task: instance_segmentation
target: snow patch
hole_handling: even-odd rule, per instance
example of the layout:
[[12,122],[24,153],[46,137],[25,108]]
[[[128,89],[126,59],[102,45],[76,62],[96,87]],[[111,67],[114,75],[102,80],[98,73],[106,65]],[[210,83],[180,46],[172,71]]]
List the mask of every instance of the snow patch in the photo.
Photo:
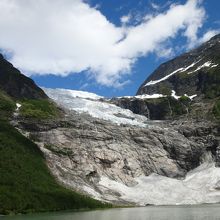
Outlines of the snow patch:
[[217,65],[219,64],[215,64],[210,67],[212,68],[219,66]]
[[[172,90],[171,96],[175,98],[177,101],[180,97],[181,99],[181,96],[177,96],[176,93],[176,91]],[[192,100],[197,96],[197,94],[189,96],[190,95],[184,94],[184,96],[185,96]]]
[[128,124],[143,127],[145,127],[148,119],[144,116],[138,115],[129,110],[121,108],[113,104],[110,104],[97,99],[99,97],[101,97],[96,95],[96,94],[79,91],[72,90],[58,89],[53,89],[43,88],[46,94],[57,103],[67,109],[76,111],[80,113],[87,113],[93,117],[110,121],[119,125],[122,124]]
[[17,103],[16,104],[16,111],[18,111],[21,106],[21,104]]
[[130,96],[116,97],[120,99],[121,98],[130,98],[145,99],[152,99],[166,97],[166,95],[160,94],[154,94],[150,95],[146,94],[142,94],[144,95]]
[[18,103],[16,103],[16,107],[15,111],[13,115],[15,116],[13,117],[17,117],[19,114],[19,110],[22,105]]
[[194,66],[196,66],[194,65],[201,61],[201,59],[193,63],[187,67],[180,71],[182,72],[186,71]]
[[176,73],[181,72],[187,71],[187,70],[191,68],[201,60],[197,60],[199,61],[194,62],[188,66],[183,68],[180,68],[176,70],[162,78],[161,79],[152,81],[152,80],[144,85],[144,86],[148,86],[156,84],[160,82],[164,81]]
[[185,94],[185,96],[186,96],[192,100],[196,97],[197,97],[197,94],[189,96]]
[[176,73],[179,72],[185,68],[180,68],[176,70],[162,78],[158,80],[152,80],[149,82],[144,85],[147,86],[148,86],[156,84],[160,82],[164,81]]
[[[143,99],[153,99],[158,98],[167,97],[167,95],[159,94],[153,94],[151,95],[145,94],[141,95],[133,96],[128,96],[116,97],[120,99],[125,98],[134,99],[132,98]],[[171,96],[174,98],[178,100],[181,96],[177,96],[175,91],[173,90],[172,89]],[[196,94],[190,96],[186,94],[183,95],[185,96],[192,100],[198,95]]]
[[220,202],[220,190],[218,190],[218,184],[220,180],[220,168],[215,167],[214,163],[205,163],[200,166],[194,170],[188,173],[185,179],[181,180],[170,178],[156,174],[152,174],[148,176],[141,176],[134,179],[137,183],[135,186],[129,187],[122,183],[112,180],[105,176],[102,177],[99,183],[99,185],[106,187],[106,188],[114,191],[120,193],[122,199],[141,205],[151,204],[160,205],[200,204],[203,203],[215,203]]
[[181,96],[177,96],[176,93],[176,91],[172,90],[171,96],[176,99],[178,100]]
[[[195,62],[194,62],[188,66],[183,68],[180,68],[176,70],[162,78],[158,80],[152,80],[144,85],[145,86],[155,85],[156,84],[160,82],[164,81],[173,75],[179,72],[184,72],[194,67],[197,63],[201,61],[201,59],[199,60]],[[190,74],[199,70],[203,68],[208,67],[213,68],[218,66],[218,64],[215,64],[210,61],[207,62],[200,66],[196,68],[196,70],[191,71],[186,74]]]
[[218,66],[218,64],[214,64],[210,61],[207,62],[198,67],[194,70],[187,73],[188,74],[190,74],[198,71],[203,68],[207,68],[208,67],[213,68],[217,66]]

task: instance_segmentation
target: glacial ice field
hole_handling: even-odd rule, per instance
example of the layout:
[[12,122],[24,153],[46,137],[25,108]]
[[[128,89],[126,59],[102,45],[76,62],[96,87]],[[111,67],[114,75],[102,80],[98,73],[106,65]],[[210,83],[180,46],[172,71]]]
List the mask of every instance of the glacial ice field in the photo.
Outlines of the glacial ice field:
[[115,105],[104,102],[100,100],[102,97],[95,94],[81,91],[62,89],[53,89],[43,88],[46,94],[58,104],[63,107],[67,109],[76,111],[80,113],[87,113],[93,117],[106,120],[118,124],[128,124],[143,127],[145,127],[148,119],[144,116],[136,114],[129,110],[121,108]]

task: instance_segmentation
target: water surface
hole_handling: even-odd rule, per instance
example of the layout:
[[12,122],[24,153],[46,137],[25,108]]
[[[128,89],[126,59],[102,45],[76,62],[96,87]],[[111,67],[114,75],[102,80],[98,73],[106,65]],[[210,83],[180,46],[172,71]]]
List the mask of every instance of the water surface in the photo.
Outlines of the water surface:
[[1,220],[220,220],[220,204],[216,204],[214,205],[210,205],[188,206],[166,206],[154,207],[152,206],[140,208],[127,208],[115,209],[101,210],[81,212],[56,213],[36,214],[30,215],[14,216],[0,217]]

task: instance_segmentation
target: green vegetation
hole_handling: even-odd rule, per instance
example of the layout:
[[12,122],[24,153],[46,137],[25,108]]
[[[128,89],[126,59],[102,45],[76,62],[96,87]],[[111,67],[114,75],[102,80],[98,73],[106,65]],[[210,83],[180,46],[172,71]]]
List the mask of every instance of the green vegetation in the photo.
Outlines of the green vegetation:
[[10,116],[14,110],[15,108],[15,102],[7,95],[2,91],[0,91],[0,117],[4,118]]
[[219,51],[218,47],[212,47],[211,49],[211,53],[207,59],[208,60],[212,60],[213,64],[214,63],[219,65],[213,68],[208,68],[205,74],[205,84],[203,90],[204,95],[205,93],[205,97],[211,99],[216,98],[220,96],[220,58]]
[[215,68],[211,69],[210,69],[208,73],[206,73],[206,81],[204,89],[204,93],[207,99],[208,98],[214,98],[220,96],[220,67]]
[[53,145],[49,144],[46,144],[43,146],[52,152],[57,153],[55,154],[67,156],[69,155],[69,157],[72,153],[72,150],[63,148],[61,149],[60,149]]
[[145,101],[147,106],[151,113],[150,115],[151,119],[157,119],[161,120],[168,119],[172,119],[176,117],[187,113],[190,104],[190,100],[188,97],[184,96],[177,100],[170,96],[161,98],[153,99],[149,99]]
[[179,100],[181,103],[188,105],[191,100],[190,99],[190,98],[184,95],[180,97]]
[[163,84],[160,84],[159,87],[159,94],[161,94],[169,96],[171,95],[171,89],[167,86]]
[[[59,111],[53,103],[47,99],[33,100],[23,99],[17,101],[11,98],[2,91],[0,91],[0,214],[10,214],[46,211],[85,209],[89,209],[111,207],[111,204],[105,204],[91,198],[85,196],[59,185],[49,171],[42,153],[37,146],[33,142],[22,135],[12,126],[8,123],[8,118],[12,115],[16,108],[16,102],[18,102],[23,105],[20,109],[20,115],[23,117],[37,119],[50,119],[59,115]],[[68,154],[68,151],[58,153]],[[32,136],[31,139],[36,139],[37,137]]]
[[189,73],[188,75],[188,71],[184,71],[179,73],[178,74],[178,78],[179,76],[180,80],[190,80],[191,76],[192,77]]
[[213,109],[213,113],[216,119],[220,119],[220,99],[218,100],[217,100],[215,104]]
[[20,111],[21,116],[25,117],[25,118],[44,119],[51,119],[57,117],[59,114],[59,112],[55,104],[47,99],[38,99],[40,100],[34,99],[23,99],[25,100],[21,100],[21,106],[22,104]]
[[0,214],[21,213],[40,211],[65,210],[65,209],[98,208],[110,207],[110,205],[102,203],[67,189],[59,185],[51,175],[45,163],[45,160],[41,152],[35,144],[23,136],[5,120],[0,120]]
[[172,116],[179,116],[187,113],[187,107],[186,102],[187,104],[189,99],[187,97],[183,96],[178,100],[177,100],[171,97],[168,98],[169,104],[170,102],[170,107],[172,110]]

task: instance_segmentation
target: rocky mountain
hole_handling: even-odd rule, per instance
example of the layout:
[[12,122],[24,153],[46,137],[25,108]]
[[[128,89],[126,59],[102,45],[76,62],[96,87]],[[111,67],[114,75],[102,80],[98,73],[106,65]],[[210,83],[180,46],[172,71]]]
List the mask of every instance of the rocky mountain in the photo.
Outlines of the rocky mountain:
[[[102,104],[106,106],[102,99],[100,100],[90,94],[80,94],[76,95],[76,91],[53,89],[44,89],[48,96],[57,101],[61,107],[65,108],[65,117],[49,122],[38,122],[16,118],[16,125],[27,137],[32,138],[44,154],[49,168],[58,181],[67,187],[100,200],[122,205],[127,204],[143,205],[150,204],[187,204],[212,203],[220,201],[219,187],[220,175],[218,166],[220,163],[220,129],[219,124],[207,121],[196,122],[188,121],[157,122],[149,120],[135,124],[128,120],[117,121],[113,116],[106,118],[99,114],[94,115],[93,105],[104,113]],[[111,114],[119,117],[112,104],[108,104],[108,115],[112,107]],[[132,114],[133,121],[138,120],[138,115]],[[121,110],[124,114],[119,115],[125,119],[127,111]]]
[[140,87],[137,92],[137,95],[133,97],[124,97],[112,99],[112,102],[117,105],[131,110],[135,113],[145,115],[149,118],[158,120],[165,119],[175,119],[181,116],[195,118],[193,119],[200,118],[215,117],[217,116],[212,114],[214,106],[219,105],[220,87],[220,35],[216,35],[207,42],[200,46],[200,47],[160,65],[145,81]]
[[160,65],[145,81],[138,90],[137,95],[150,94],[159,93],[165,95],[171,95],[172,91],[175,91],[176,95],[180,96],[184,96],[185,93],[189,96],[195,95],[199,98],[212,98],[220,96],[220,78],[219,74],[220,68],[220,34],[212,38],[207,42],[202,45],[198,48],[191,51]]
[[5,92],[10,96],[14,98],[23,99],[21,98],[36,99],[43,99],[47,98],[46,94],[35,84],[33,80],[29,78],[22,74],[21,73],[18,69],[14,68],[12,64],[5,60],[4,58],[0,53],[0,90],[1,90]]

